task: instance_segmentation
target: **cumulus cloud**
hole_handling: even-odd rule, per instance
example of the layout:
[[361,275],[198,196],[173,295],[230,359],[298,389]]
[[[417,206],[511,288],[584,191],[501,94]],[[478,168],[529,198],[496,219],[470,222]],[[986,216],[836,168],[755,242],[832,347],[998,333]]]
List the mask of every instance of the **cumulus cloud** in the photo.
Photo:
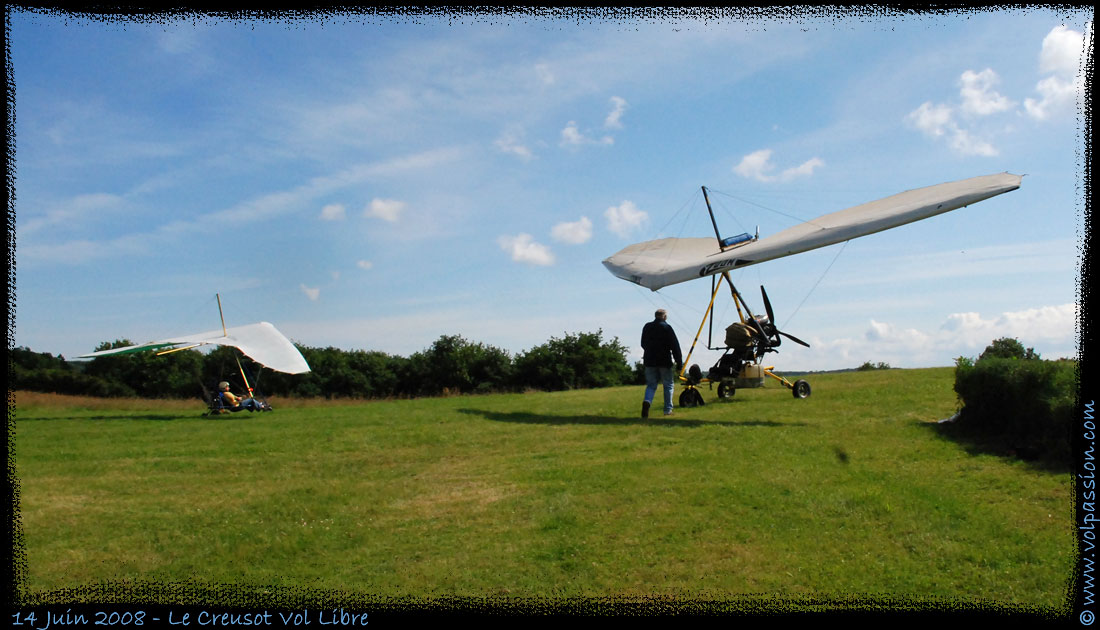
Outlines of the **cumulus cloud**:
[[319,297],[320,288],[314,288],[308,287],[304,284],[300,284],[300,288],[303,293],[307,296],[309,300],[313,301],[317,301]]
[[1015,103],[995,90],[995,86],[999,81],[999,76],[990,67],[978,72],[967,70],[962,73],[958,82],[960,99],[958,106],[940,103],[925,102],[906,117],[908,123],[927,136],[935,138],[945,138],[950,147],[960,155],[996,156],[998,152],[990,142],[976,135],[971,130],[960,125],[957,119],[960,115],[970,121],[1014,109]]
[[776,175],[769,174],[776,168],[771,159],[773,151],[769,149],[762,149],[747,155],[733,168],[733,172],[743,177],[754,179],[764,182],[781,181],[789,181],[795,178],[811,175],[815,169],[824,166],[824,161],[816,156],[795,167],[789,168]]
[[1027,347],[1034,347],[1043,357],[1052,359],[1071,356],[1075,353],[1074,335],[1078,312],[1077,304],[1062,304],[1002,313],[988,318],[974,312],[950,314],[939,327],[921,329],[870,320],[862,336],[854,338],[810,339],[811,349],[798,348],[797,364],[802,369],[819,369],[844,365],[854,367],[866,361],[885,362],[895,367],[951,366],[955,358],[964,356],[976,358],[993,340],[1004,337],[1015,338]]
[[610,207],[605,211],[604,215],[607,220],[609,229],[618,236],[625,237],[642,225],[649,219],[647,213],[638,209],[634,203],[625,199],[620,205]]
[[603,125],[608,128],[622,128],[621,117],[627,105],[626,101],[622,97],[614,96],[610,99],[613,105],[613,109],[607,116]]
[[586,242],[591,239],[593,223],[586,217],[582,216],[580,220],[575,222],[566,222],[560,223],[554,226],[551,231],[551,235],[556,241],[572,244],[581,244]]
[[979,313],[969,312],[950,315],[939,330],[953,335],[973,347],[986,345],[995,338],[1004,337],[1016,337],[1033,344],[1041,340],[1060,339],[1072,334],[1078,317],[1078,305],[1072,303],[1056,306],[1047,306],[1005,313],[989,319],[982,318]]
[[561,132],[561,146],[605,145],[611,145],[614,141],[611,136],[603,136],[602,138],[596,139],[587,136],[580,132],[576,122],[570,120]]
[[551,251],[545,246],[535,242],[530,234],[522,233],[515,236],[499,236],[498,241],[501,249],[510,254],[512,261],[541,266],[553,265],[555,259]]
[[951,356],[975,356],[994,340],[1003,337],[1018,338],[1024,345],[1040,349],[1044,345],[1064,347],[1072,343],[1078,312],[1077,304],[1054,305],[1003,313],[987,318],[976,312],[950,314],[938,329],[929,331],[903,328],[872,321],[867,333],[867,340],[875,342],[877,348],[895,355],[925,356],[934,348],[949,350]]
[[941,104],[935,105],[930,102],[926,102],[908,115],[908,120],[919,130],[930,136],[943,136],[953,125],[951,107]]
[[[906,121],[927,136],[944,139],[954,151],[962,155],[996,156],[998,152],[990,141],[981,137],[972,127],[980,119],[1004,112],[1019,111],[1016,102],[995,90],[1000,78],[991,67],[978,72],[967,69],[959,78],[959,101],[956,105],[926,102],[908,114]],[[1085,42],[1091,41],[1092,23],[1088,22],[1084,34],[1062,25],[1054,27],[1043,40],[1039,56],[1039,72],[1045,76],[1037,82],[1035,88],[1038,98],[1025,98],[1023,104],[1023,111],[1033,119],[1043,120],[1072,111],[1084,92],[1084,78],[1081,61]]]
[[321,212],[320,219],[328,221],[334,221],[343,220],[345,217],[345,207],[341,204],[330,204],[323,207]]
[[1043,40],[1039,62],[1040,72],[1047,75],[1036,84],[1036,89],[1041,99],[1028,98],[1024,100],[1025,111],[1032,117],[1041,120],[1046,119],[1058,112],[1071,111],[1078,97],[1083,94],[1084,84],[1084,75],[1081,71],[1081,56],[1086,38],[1091,39],[1092,22],[1087,25],[1085,34],[1060,25],[1051,30]]
[[401,214],[406,208],[407,204],[401,201],[386,199],[373,199],[364,211],[364,216],[375,218],[379,218],[388,222],[396,222]]
[[929,137],[946,137],[950,146],[958,153],[962,155],[972,155],[993,156],[997,155],[997,150],[988,142],[975,136],[967,130],[959,126],[954,119],[953,109],[948,105],[926,102],[908,115],[906,120],[914,127]]
[[992,69],[988,68],[978,73],[968,70],[963,73],[960,79],[960,93],[962,100],[962,111],[971,114],[982,116],[1008,110],[1014,106],[1013,102],[993,89],[1000,79]]

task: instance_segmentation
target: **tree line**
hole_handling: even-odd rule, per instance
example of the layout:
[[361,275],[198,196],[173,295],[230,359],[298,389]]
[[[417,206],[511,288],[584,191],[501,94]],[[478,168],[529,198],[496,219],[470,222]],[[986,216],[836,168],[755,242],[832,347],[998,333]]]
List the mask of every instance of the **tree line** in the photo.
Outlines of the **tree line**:
[[[295,344],[312,369],[308,374],[290,375],[263,368],[229,347],[217,347],[209,352],[186,350],[158,356],[151,352],[128,353],[77,362],[22,347],[9,351],[9,373],[13,389],[104,397],[192,398],[213,390],[220,381],[230,381],[233,390],[241,394],[247,383],[267,396],[346,398],[398,398],[455,394],[523,391],[529,389],[549,391],[644,383],[644,371],[639,363],[631,367],[626,360],[628,349],[616,338],[605,340],[601,329],[594,333],[569,333],[514,356],[504,350],[455,335],[443,335],[424,350],[405,357],[377,351],[311,347]],[[100,343],[96,351],[134,345],[128,339]]]

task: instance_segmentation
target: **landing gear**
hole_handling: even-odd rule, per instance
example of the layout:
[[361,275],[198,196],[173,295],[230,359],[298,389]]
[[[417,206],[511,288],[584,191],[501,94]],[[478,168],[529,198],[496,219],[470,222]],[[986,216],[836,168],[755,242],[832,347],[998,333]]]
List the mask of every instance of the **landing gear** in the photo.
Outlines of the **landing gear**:
[[806,399],[811,393],[811,388],[808,382],[804,380],[796,380],[792,387],[792,393],[795,398],[800,399]]
[[682,392],[679,398],[679,406],[682,408],[690,408],[704,405],[705,403],[701,393],[694,386],[687,386]]
[[718,385],[717,392],[718,397],[723,400],[732,398],[734,396],[736,389],[734,383],[727,381],[723,381]]

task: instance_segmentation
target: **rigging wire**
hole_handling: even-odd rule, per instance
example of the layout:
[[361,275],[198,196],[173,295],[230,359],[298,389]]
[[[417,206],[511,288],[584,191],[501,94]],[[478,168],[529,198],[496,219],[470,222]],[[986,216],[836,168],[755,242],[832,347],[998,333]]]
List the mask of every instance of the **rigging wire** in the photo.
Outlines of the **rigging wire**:
[[725,196],[773,213],[778,214],[802,223],[808,223],[812,225],[818,225],[812,221],[804,219],[800,217],[794,216],[756,202],[722,191],[718,191],[708,188],[712,192]]
[[[679,230],[676,234],[676,238],[680,238],[686,229],[691,216],[690,211],[685,213],[685,209],[696,204],[700,193],[696,193],[683,203],[680,207],[657,231],[649,241],[655,241],[660,234],[663,233],[682,213],[684,216],[680,225]],[[670,249],[666,254],[666,263],[673,253]],[[642,243],[638,245],[643,245],[646,243]]]
[[850,241],[845,241],[841,248],[837,252],[833,259],[825,269],[821,275],[802,300],[787,319],[781,327],[785,329],[791,320],[820,283],[844,250]]

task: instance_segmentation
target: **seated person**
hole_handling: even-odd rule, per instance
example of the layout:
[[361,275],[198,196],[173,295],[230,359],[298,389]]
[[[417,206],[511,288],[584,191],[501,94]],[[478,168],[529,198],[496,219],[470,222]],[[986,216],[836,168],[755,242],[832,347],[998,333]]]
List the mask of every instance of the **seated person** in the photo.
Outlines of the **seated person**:
[[246,398],[237,396],[230,392],[230,386],[228,382],[223,381],[219,383],[219,391],[217,395],[220,398],[225,409],[234,412],[240,411],[246,409],[250,411],[261,411],[269,407],[253,398]]

